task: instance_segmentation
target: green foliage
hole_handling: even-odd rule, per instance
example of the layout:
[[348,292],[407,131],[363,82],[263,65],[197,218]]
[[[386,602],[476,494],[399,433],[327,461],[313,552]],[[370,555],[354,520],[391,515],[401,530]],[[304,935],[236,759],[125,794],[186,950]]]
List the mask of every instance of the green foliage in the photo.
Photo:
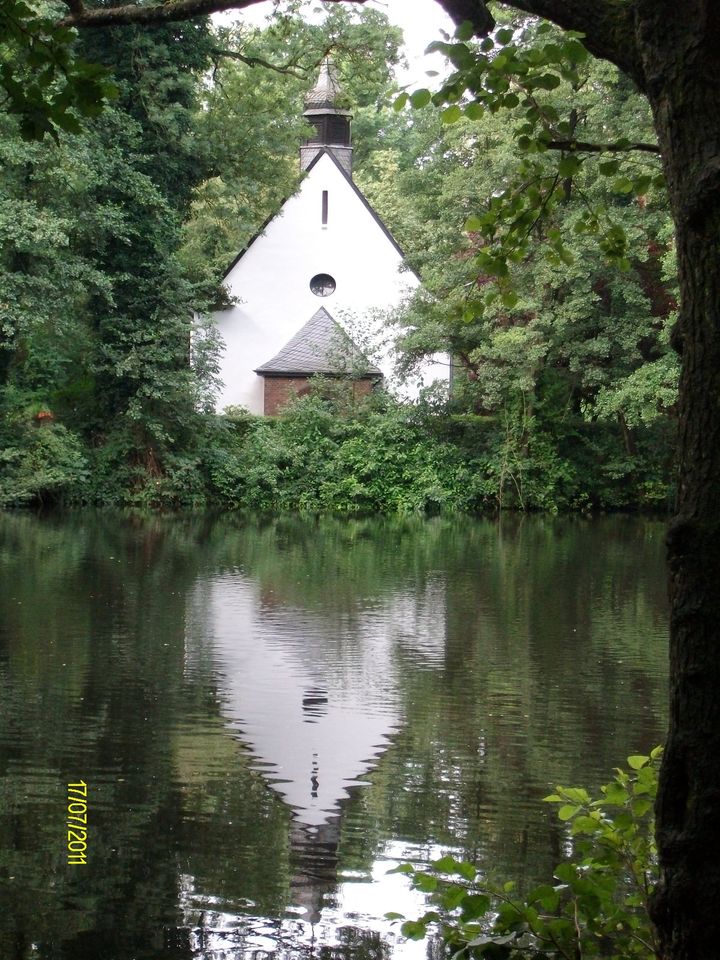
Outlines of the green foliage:
[[[81,43],[88,56],[113,70],[118,86],[117,102],[86,122],[83,137],[64,132],[55,143],[25,143],[17,119],[1,115],[3,172],[0,182],[0,394],[12,408],[15,391],[51,407],[57,425],[43,428],[42,449],[65,428],[92,467],[92,483],[78,483],[68,465],[61,472],[74,499],[107,502],[152,501],[158,487],[165,492],[158,502],[171,503],[182,490],[184,503],[193,496],[179,463],[194,462],[191,450],[202,434],[202,415],[212,384],[214,343],[198,329],[191,352],[192,313],[207,304],[206,292],[187,279],[177,258],[181,224],[193,185],[204,173],[193,138],[201,74],[209,64],[210,35],[206,22],[154,30],[95,31]],[[10,498],[13,502],[43,498],[46,481]]]
[[[33,503],[55,502],[79,491],[87,480],[89,464],[80,439],[61,425],[51,422],[52,413],[40,404],[29,402],[27,397],[16,394],[6,398],[0,407],[0,507],[17,506]],[[43,421],[43,412],[48,419]]]
[[417,869],[411,864],[403,864],[396,870],[410,875],[414,888],[428,894],[432,908],[417,920],[404,921],[401,932],[410,939],[422,940],[431,928],[438,928],[451,956],[487,957],[496,960],[530,957],[541,959],[603,956],[621,960],[649,960],[660,955],[655,933],[648,914],[648,903],[659,878],[652,811],[656,793],[661,750],[658,746],[647,756],[629,756],[627,769],[618,769],[612,782],[601,788],[601,798],[593,800],[585,789],[560,787],[544,800],[557,806],[559,819],[566,824],[571,855],[554,869],[553,881],[521,894],[514,882],[495,883],[469,862],[459,862],[447,855],[433,862],[429,870]]
[[[409,98],[416,110],[431,101],[439,108],[443,124],[455,124],[464,119],[472,123],[502,111],[509,114],[517,159],[512,175],[490,194],[483,209],[472,212],[465,222],[465,231],[477,236],[473,260],[479,270],[497,281],[476,300],[476,310],[493,303],[498,294],[511,289],[513,266],[539,253],[553,266],[570,265],[574,257],[563,232],[552,227],[552,216],[568,199],[575,180],[581,186],[597,177],[615,177],[609,188],[615,195],[641,197],[663,183],[657,155],[653,159],[654,137],[646,104],[642,121],[649,135],[640,155],[644,160],[622,165],[618,158],[634,148],[639,130],[637,124],[624,132],[607,125],[594,129],[583,91],[595,69],[581,40],[582,36],[533,19],[517,17],[478,44],[469,39],[467,24],[458,28],[454,42],[436,42],[429,48],[445,55],[455,69],[436,93],[418,89]],[[595,204],[589,196],[575,225],[575,232],[593,234],[607,259],[623,269],[629,268],[628,236],[622,222],[613,215],[612,206]],[[402,94],[395,105],[401,109],[408,97]]]
[[479,490],[472,483],[472,472],[458,448],[438,440],[414,419],[413,410],[391,406],[386,410],[374,409],[372,402],[355,418],[339,418],[334,404],[312,396],[298,401],[292,409],[277,419],[230,416],[231,440],[223,449],[216,444],[210,455],[209,471],[214,498],[229,507],[270,511],[329,511],[343,513],[390,513],[403,514],[471,509]]
[[412,406],[397,404],[385,397],[372,397],[349,410],[341,393],[329,399],[321,383],[319,395],[302,398],[277,418],[254,417],[240,410],[229,410],[207,438],[203,461],[209,482],[208,500],[226,508],[267,511],[305,511],[349,514],[476,513],[506,509],[559,511],[585,509],[658,508],[668,496],[668,479],[662,468],[654,466],[651,451],[643,450],[634,457],[616,457],[617,425],[567,425],[560,436],[542,428],[524,434],[515,420],[454,413],[446,406],[427,402]]
[[[507,487],[516,503],[582,505],[581,476],[587,481],[585,504],[627,505],[626,486],[636,484],[659,505],[667,495],[666,483],[656,483],[671,457],[679,364],[669,345],[669,331],[676,318],[677,287],[667,264],[673,249],[670,215],[658,178],[658,158],[647,150],[633,154],[629,146],[640,139],[652,147],[652,124],[646,103],[612,66],[587,59],[578,37],[567,37],[548,25],[517,17],[479,45],[458,35],[457,42],[439,45],[457,69],[438,92],[416,91],[395,101],[413,105],[412,133],[404,133],[397,144],[387,135],[384,150],[361,179],[364,188],[397,233],[424,285],[396,320],[403,368],[411,373],[419,362],[441,350],[453,353],[455,364],[454,400],[464,410],[497,418],[498,455],[493,466],[500,490]],[[555,476],[546,495],[531,482],[536,462],[543,477]],[[587,143],[612,150],[582,151]]]
[[21,0],[0,0],[0,87],[5,93],[6,110],[20,118],[20,134],[27,140],[41,140],[48,134],[57,141],[61,130],[78,134],[82,128],[81,120],[99,115],[105,102],[117,96],[117,90],[109,79],[108,72],[100,65],[78,57],[74,48],[75,32],[58,24],[47,12],[41,12]]

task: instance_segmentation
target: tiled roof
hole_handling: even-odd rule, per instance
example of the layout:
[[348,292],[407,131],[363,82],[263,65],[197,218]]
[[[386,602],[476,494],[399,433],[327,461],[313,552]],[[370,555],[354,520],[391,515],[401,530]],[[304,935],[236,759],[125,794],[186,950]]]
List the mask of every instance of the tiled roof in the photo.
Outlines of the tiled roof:
[[381,370],[371,364],[325,308],[321,307],[299,331],[295,334],[275,356],[257,368],[255,372],[262,375],[300,374],[305,375],[351,373],[367,376],[382,376]]

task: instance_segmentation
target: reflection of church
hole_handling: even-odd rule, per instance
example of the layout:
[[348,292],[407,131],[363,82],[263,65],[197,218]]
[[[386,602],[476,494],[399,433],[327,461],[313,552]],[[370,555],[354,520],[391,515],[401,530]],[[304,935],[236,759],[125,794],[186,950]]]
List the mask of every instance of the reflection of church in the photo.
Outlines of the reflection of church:
[[206,582],[196,588],[196,601],[203,605],[203,618],[213,633],[213,654],[222,664],[220,692],[224,717],[253,754],[265,779],[291,808],[295,822],[312,832],[330,823],[339,813],[339,803],[348,796],[348,790],[369,770],[400,722],[395,681],[388,636],[343,637],[343,626],[304,610],[275,604],[253,581],[237,575]]
[[[315,936],[325,944],[334,943],[338,934],[333,906],[339,887],[339,849],[345,804],[388,746],[401,721],[400,674],[405,657],[438,659],[444,645],[444,625],[436,614],[444,605],[444,583],[429,581],[423,598],[397,590],[369,609],[316,610],[281,598],[271,585],[235,572],[197,581],[190,598],[184,659],[187,673],[214,676],[219,706],[225,725],[250,752],[252,767],[292,811],[289,827],[290,866],[288,911],[298,919],[274,919],[278,944],[291,926],[293,942],[304,949]],[[219,938],[235,928],[240,938],[237,916],[204,913],[205,936]],[[216,888],[185,897],[184,914],[195,923],[203,899],[219,901]],[[365,931],[367,942],[352,951],[380,957],[387,947],[375,932]],[[256,918],[247,916],[240,922],[251,954]],[[269,951],[280,957],[283,949]]]

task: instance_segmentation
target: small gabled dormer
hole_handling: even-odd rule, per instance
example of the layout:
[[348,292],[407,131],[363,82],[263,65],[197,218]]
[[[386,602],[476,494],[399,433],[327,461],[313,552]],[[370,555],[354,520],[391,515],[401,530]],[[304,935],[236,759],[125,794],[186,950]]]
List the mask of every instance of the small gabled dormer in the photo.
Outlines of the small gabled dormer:
[[341,90],[338,82],[335,66],[330,58],[326,58],[322,63],[318,79],[315,85],[306,97],[304,115],[309,124],[314,128],[314,133],[300,148],[300,167],[302,172],[307,169],[321,150],[331,150],[346,173],[352,175],[351,113],[337,106],[342,102]]

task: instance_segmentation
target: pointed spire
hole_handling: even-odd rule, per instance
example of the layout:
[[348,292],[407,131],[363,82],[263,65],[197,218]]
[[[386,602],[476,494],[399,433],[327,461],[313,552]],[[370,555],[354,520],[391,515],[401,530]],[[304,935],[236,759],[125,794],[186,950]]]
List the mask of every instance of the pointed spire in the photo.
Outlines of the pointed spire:
[[306,96],[304,116],[310,125],[315,129],[315,133],[301,148],[301,169],[305,170],[322,149],[330,149],[349,175],[352,171],[351,113],[337,106],[342,100],[342,94],[335,66],[330,57],[325,57],[320,67],[319,75],[315,85]]
[[337,76],[337,71],[334,63],[328,55],[321,63],[319,75],[315,85],[308,94],[305,100],[306,109],[316,109],[321,108],[330,109],[337,108],[337,102],[341,93],[341,89]]

